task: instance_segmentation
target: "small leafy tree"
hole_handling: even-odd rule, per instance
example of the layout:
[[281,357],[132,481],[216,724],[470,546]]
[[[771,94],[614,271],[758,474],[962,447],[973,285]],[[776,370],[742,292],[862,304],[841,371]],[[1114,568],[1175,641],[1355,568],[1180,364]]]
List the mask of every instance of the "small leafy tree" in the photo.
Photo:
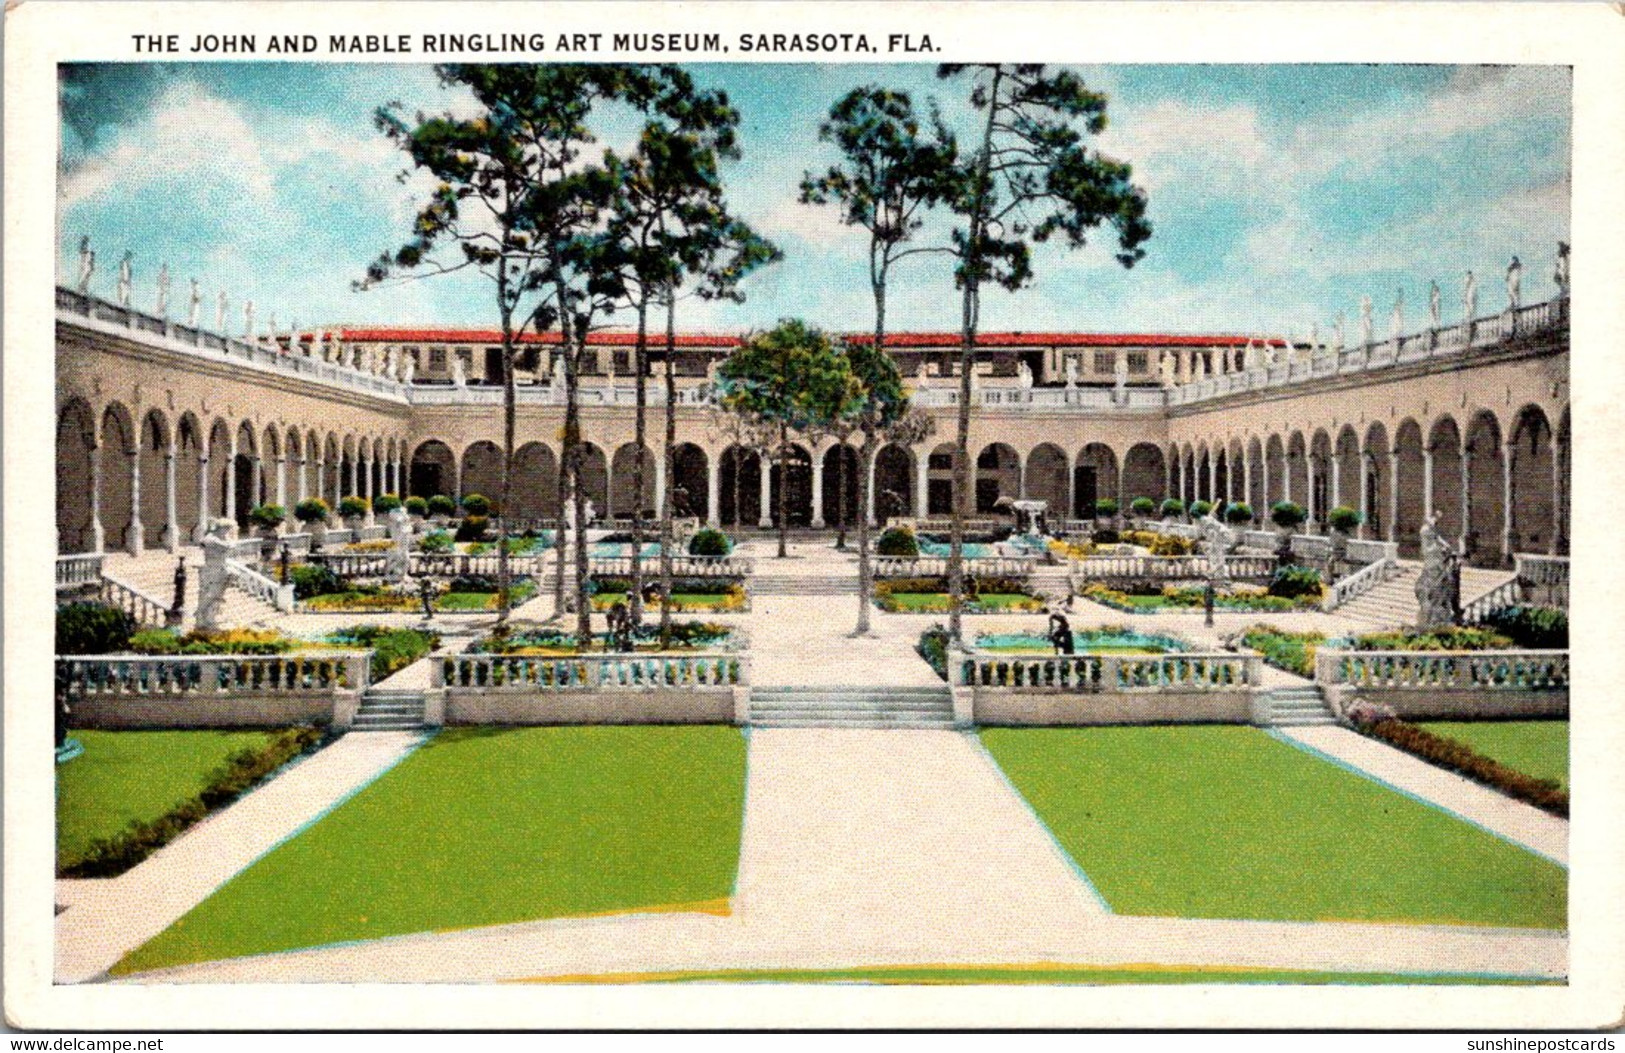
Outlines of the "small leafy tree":
[[1162,503],[1160,507],[1161,516],[1165,519],[1172,519],[1183,515],[1185,508],[1184,501],[1174,498],[1167,498]]
[[471,493],[462,498],[462,509],[465,515],[483,517],[490,516],[492,509],[492,503],[486,496],[476,493]]
[[329,507],[325,501],[319,498],[306,498],[296,504],[294,511],[295,519],[304,524],[322,523],[326,521],[330,513]]
[[366,498],[354,495],[342,497],[339,506],[339,513],[341,518],[348,520],[366,516],[370,509],[370,503]]
[[1281,501],[1272,506],[1270,513],[1271,522],[1277,527],[1290,531],[1302,525],[1306,520],[1306,513],[1303,507],[1293,502],[1287,501]]
[[373,503],[374,512],[386,515],[403,506],[401,499],[396,494],[386,493],[378,496]]
[[429,515],[434,516],[444,516],[449,517],[455,514],[457,510],[457,503],[448,495],[436,494],[428,498],[426,508]]
[[1109,497],[1096,499],[1094,510],[1096,519],[1103,518],[1110,519],[1118,514],[1119,506],[1117,500]]
[[1328,512],[1327,521],[1329,526],[1334,530],[1345,535],[1353,533],[1363,521],[1363,517],[1359,511],[1349,506],[1337,506]]
[[1225,520],[1231,524],[1238,525],[1252,522],[1253,516],[1253,511],[1250,505],[1244,502],[1236,502],[1228,505],[1225,511]]
[[282,505],[274,504],[266,504],[255,507],[249,514],[249,519],[254,525],[267,529],[274,529],[282,524],[286,518],[286,510]]

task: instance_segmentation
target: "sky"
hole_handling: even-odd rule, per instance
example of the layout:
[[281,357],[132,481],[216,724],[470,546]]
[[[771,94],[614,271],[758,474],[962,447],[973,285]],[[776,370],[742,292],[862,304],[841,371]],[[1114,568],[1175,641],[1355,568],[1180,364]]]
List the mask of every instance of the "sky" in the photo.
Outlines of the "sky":
[[[1525,302],[1548,298],[1557,242],[1569,238],[1571,79],[1566,67],[1260,65],[1078,66],[1088,86],[1107,94],[1109,127],[1092,145],[1132,166],[1155,228],[1142,262],[1127,270],[1113,260],[1114,240],[1104,228],[1084,249],[1039,246],[1029,287],[983,293],[983,330],[1285,334],[1328,333],[1342,311],[1353,333],[1360,297],[1371,296],[1380,336],[1402,290],[1408,330],[1424,326],[1429,281],[1440,282],[1446,323],[1459,319],[1463,274],[1476,271],[1481,315],[1505,305],[1502,277],[1514,253],[1523,259]],[[228,330],[240,332],[244,299],[254,300],[258,328],[274,312],[279,327],[349,324],[492,325],[493,287],[474,275],[450,275],[354,292],[368,262],[403,242],[426,186],[372,123],[378,105],[399,100],[411,111],[466,113],[470,100],[441,86],[428,65],[251,63],[167,64],[65,65],[59,75],[58,281],[73,284],[82,234],[98,253],[92,291],[112,298],[120,256],[131,250],[136,307],[152,310],[159,266],[169,266],[171,316],[184,316],[189,278],[201,283],[204,325],[212,325],[219,291],[229,296]],[[722,172],[733,209],[779,246],[785,259],[748,279],[744,304],[683,304],[679,329],[737,333],[793,315],[838,332],[873,328],[864,231],[840,225],[834,208],[797,204],[800,178],[840,160],[816,133],[832,102],[860,83],[907,90],[922,111],[934,99],[948,124],[972,140],[967,82],[938,79],[929,64],[690,64],[701,86],[724,89],[741,112],[742,157]],[[921,254],[898,265],[888,298],[889,329],[953,331],[960,305],[945,258]],[[595,123],[602,145],[625,147],[637,125],[628,113],[606,112]],[[943,215],[920,232],[921,245],[945,243],[952,219]]]

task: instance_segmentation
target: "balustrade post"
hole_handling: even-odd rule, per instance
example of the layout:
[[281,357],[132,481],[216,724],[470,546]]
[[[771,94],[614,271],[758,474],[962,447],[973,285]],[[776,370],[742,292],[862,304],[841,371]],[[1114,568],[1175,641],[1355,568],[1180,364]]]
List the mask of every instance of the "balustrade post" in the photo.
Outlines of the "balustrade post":
[[[811,502],[811,519],[810,526],[814,529],[823,529],[826,524],[823,513],[824,504],[823,495],[823,477],[822,464],[823,458],[815,447],[810,459],[812,493]],[[845,449],[844,445],[833,447],[838,451],[837,456],[844,458]]]
[[131,464],[131,513],[128,534],[125,540],[127,550],[131,556],[140,557],[145,547],[144,526],[141,519],[141,477],[140,466],[142,453],[139,442],[128,450]]
[[101,519],[100,499],[101,491],[101,444],[99,440],[89,446],[90,471],[90,520],[92,539],[92,552],[99,554],[104,553],[105,535]]
[[[913,514],[918,521],[928,517],[929,509],[929,448],[922,446],[914,451],[915,484],[913,498]],[[1554,464],[1556,462],[1554,445]]]
[[[714,528],[720,528],[721,524],[720,512],[721,504],[721,454],[707,456],[707,525]],[[741,521],[740,510],[735,509],[736,521]]]

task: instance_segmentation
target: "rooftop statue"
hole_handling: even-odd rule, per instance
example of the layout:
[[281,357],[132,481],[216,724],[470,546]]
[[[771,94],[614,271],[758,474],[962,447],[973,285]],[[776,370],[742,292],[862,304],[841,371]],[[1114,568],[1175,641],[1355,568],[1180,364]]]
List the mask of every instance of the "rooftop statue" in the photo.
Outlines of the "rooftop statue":
[[1570,277],[1569,266],[1569,260],[1570,248],[1567,242],[1559,241],[1558,248],[1554,281],[1558,287],[1559,298],[1566,298],[1569,294]]
[[1508,267],[1506,275],[1506,282],[1509,310],[1517,310],[1521,305],[1521,282],[1522,266],[1518,257],[1514,255]]
[[1430,282],[1429,295],[1429,308],[1430,328],[1435,329],[1441,328],[1441,292],[1438,282],[1435,280]]
[[1369,346],[1372,342],[1373,325],[1372,318],[1372,302],[1370,296],[1361,296],[1360,307],[1360,341],[1362,346]]
[[1392,311],[1390,325],[1390,338],[1397,342],[1404,334],[1404,291],[1402,286],[1396,289],[1396,296]]
[[1334,346],[1337,351],[1341,352],[1346,346],[1345,328],[1346,318],[1345,312],[1339,310],[1334,326]]
[[224,333],[225,329],[225,321],[228,305],[227,295],[223,290],[218,294],[216,308],[215,332]]
[[155,313],[161,318],[167,319],[168,295],[171,284],[167,263],[161,265],[156,284],[157,293]]
[[1478,297],[1476,277],[1472,271],[1468,269],[1464,280],[1463,303],[1464,312],[1463,323],[1470,322],[1477,318],[1478,306]]
[[86,235],[81,238],[78,256],[79,260],[78,289],[83,294],[88,294],[90,281],[95,269],[95,253],[90,247],[90,238]]
[[201,302],[201,293],[197,279],[193,278],[190,281],[190,289],[188,307],[188,319],[187,323],[189,327],[196,328],[198,324]]
[[132,287],[132,267],[133,253],[127,250],[120,263],[117,284],[117,299],[120,306],[125,307],[130,306]]
[[250,299],[245,301],[244,312],[244,325],[243,338],[246,340],[252,340],[254,333],[254,302]]

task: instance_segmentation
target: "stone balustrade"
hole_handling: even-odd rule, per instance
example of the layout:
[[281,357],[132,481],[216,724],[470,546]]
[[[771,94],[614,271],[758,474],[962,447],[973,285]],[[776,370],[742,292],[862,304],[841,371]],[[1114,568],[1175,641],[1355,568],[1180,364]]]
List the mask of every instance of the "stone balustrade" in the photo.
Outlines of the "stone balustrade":
[[1493,612],[1503,608],[1519,606],[1524,600],[1522,583],[1514,577],[1462,605],[1462,623],[1472,625],[1483,621]]
[[1399,547],[1397,542],[1358,539],[1352,538],[1346,542],[1346,557],[1350,562],[1368,564],[1397,560],[1399,556]]
[[[871,561],[876,578],[945,577],[948,573],[949,558],[933,556],[877,556]],[[1035,557],[998,556],[962,558],[964,573],[981,577],[1001,577],[1022,578],[1030,576],[1036,564]]]
[[57,657],[57,667],[66,688],[75,727],[175,727],[276,726],[294,723],[327,723],[347,727],[368,683],[370,652],[337,652],[266,656],[103,656]]
[[[754,561],[745,557],[700,557],[675,554],[671,559],[673,576],[684,578],[746,578],[754,572]],[[630,577],[632,573],[632,559],[628,556],[594,557],[590,560],[590,574],[595,577]],[[641,563],[644,575],[648,578],[660,570],[661,562],[659,555],[642,557]]]
[[957,682],[975,687],[1042,688],[1076,692],[1132,692],[1253,691],[1262,685],[1263,668],[1261,655],[1227,652],[1185,652],[1160,655],[1006,655],[966,654],[959,662]]
[[[1069,574],[1075,578],[1091,580],[1205,581],[1209,575],[1209,564],[1206,556],[1118,556],[1098,555],[1069,561]],[[1228,576],[1233,579],[1271,579],[1275,570],[1275,560],[1271,557],[1237,555],[1227,558],[1225,565]]]
[[226,563],[226,570],[229,582],[264,603],[272,605],[279,611],[287,612],[294,610],[294,588],[292,584],[280,584],[244,564],[228,559]]
[[740,654],[698,653],[674,655],[605,654],[563,656],[453,655],[431,662],[431,687],[475,690],[522,692],[538,690],[630,690],[675,687],[722,687],[749,683],[749,656]]
[[131,616],[138,625],[160,628],[170,625],[173,620],[167,604],[127,583],[105,576],[99,579],[98,597],[102,603],[121,609]]
[[[950,534],[952,527],[952,520],[948,517],[927,517],[921,518],[895,517],[890,521],[894,526],[911,528],[918,534],[925,534],[946,536]],[[1009,529],[1012,523],[1009,519],[967,517],[964,521],[964,531],[967,535],[994,533],[1002,529]]]
[[1428,692],[1467,689],[1478,691],[1568,690],[1569,684],[1569,654],[1567,650],[1523,650],[1446,652],[1428,651],[1348,651],[1321,649],[1316,654],[1316,682],[1324,686],[1345,686],[1355,689]]
[[564,656],[454,655],[432,660],[425,718],[428,723],[454,725],[551,724],[745,723],[749,712],[750,658],[744,653],[695,653],[691,654],[601,654]]
[[104,557],[100,554],[59,555],[56,560],[56,589],[60,591],[79,589],[98,584],[102,580]]
[[1570,557],[1518,553],[1514,555],[1515,574],[1529,602],[1550,606],[1567,607],[1569,598]]
[[1386,558],[1368,564],[1357,571],[1333,583],[1323,597],[1321,609],[1330,612],[1397,575],[1398,569],[1396,559]]

